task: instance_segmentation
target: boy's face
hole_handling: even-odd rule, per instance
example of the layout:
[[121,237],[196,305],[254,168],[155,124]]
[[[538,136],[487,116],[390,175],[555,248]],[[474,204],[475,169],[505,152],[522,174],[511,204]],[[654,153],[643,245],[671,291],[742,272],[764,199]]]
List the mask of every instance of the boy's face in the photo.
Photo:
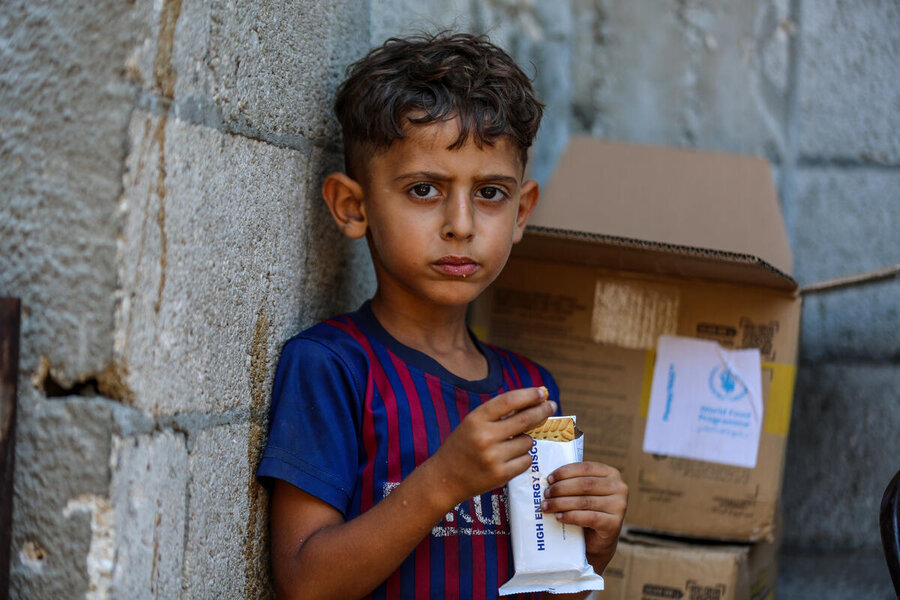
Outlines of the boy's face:
[[412,299],[443,306],[464,305],[475,299],[497,276],[507,261],[512,244],[520,240],[527,220],[537,201],[538,187],[535,181],[522,182],[523,171],[517,146],[504,136],[480,148],[470,139],[460,149],[448,150],[458,136],[458,122],[453,120],[433,124],[408,126],[405,137],[369,159],[364,180],[360,181],[368,238],[382,299],[392,298],[401,304]]

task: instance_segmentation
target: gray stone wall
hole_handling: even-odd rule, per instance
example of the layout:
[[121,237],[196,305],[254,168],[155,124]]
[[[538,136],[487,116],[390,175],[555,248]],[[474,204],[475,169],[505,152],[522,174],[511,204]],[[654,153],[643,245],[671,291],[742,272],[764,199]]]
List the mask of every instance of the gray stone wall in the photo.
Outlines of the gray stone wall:
[[22,296],[24,311],[11,576],[13,598],[269,598],[266,546],[266,495],[252,478],[266,427],[269,387],[281,343],[295,332],[336,311],[353,308],[371,293],[373,283],[364,246],[347,243],[331,223],[318,191],[324,173],[341,167],[339,132],[329,106],[344,67],[368,48],[369,14],[354,2],[145,2],[123,3],[9,2],[0,7],[0,50],[6,66],[0,76],[0,167],[5,184],[0,225],[0,294]]
[[[22,296],[24,311],[12,561],[13,598],[268,598],[265,495],[251,478],[265,433],[269,386],[281,343],[294,332],[338,310],[353,308],[372,291],[365,248],[341,239],[317,194],[323,175],[341,164],[339,134],[329,106],[345,66],[391,34],[444,27],[488,32],[531,71],[548,111],[531,163],[534,176],[545,182],[571,133],[589,133],[615,139],[765,155],[774,164],[801,284],[900,262],[900,7],[892,0],[558,0],[350,0],[271,3],[181,0],[79,3],[9,1],[0,5],[0,176],[0,294]],[[877,509],[883,487],[900,464],[899,279],[805,297],[801,351],[784,490],[785,540],[778,596],[792,598],[892,597],[878,545]]]

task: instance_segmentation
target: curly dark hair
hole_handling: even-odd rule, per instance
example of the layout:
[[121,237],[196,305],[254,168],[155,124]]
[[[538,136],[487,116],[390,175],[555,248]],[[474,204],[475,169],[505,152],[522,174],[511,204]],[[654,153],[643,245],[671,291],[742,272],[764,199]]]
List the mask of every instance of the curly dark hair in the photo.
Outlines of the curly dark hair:
[[471,134],[477,146],[492,145],[499,136],[508,136],[519,148],[522,167],[527,163],[527,153],[539,128],[544,105],[537,100],[529,78],[508,54],[483,36],[443,31],[432,35],[419,34],[404,38],[391,38],[347,68],[347,77],[336,92],[335,111],[343,130],[346,167],[350,176],[356,177],[362,160],[403,138],[406,121],[415,124],[426,124],[458,118],[460,122],[459,136],[449,149],[463,147]]

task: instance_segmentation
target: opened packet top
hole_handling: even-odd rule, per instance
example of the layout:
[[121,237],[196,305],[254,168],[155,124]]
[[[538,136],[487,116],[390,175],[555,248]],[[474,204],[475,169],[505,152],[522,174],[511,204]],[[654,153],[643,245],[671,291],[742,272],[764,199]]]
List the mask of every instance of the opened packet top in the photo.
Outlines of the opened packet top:
[[583,528],[559,522],[554,515],[544,515],[540,508],[547,486],[547,476],[562,465],[581,461],[583,457],[583,433],[575,428],[575,416],[553,417],[526,433],[533,438],[531,453],[532,461],[531,468],[511,480],[508,485],[510,527],[515,573],[512,578],[499,588],[499,595],[544,591],[556,593],[573,593],[588,590],[604,590],[603,578],[595,573],[592,566],[587,562]]

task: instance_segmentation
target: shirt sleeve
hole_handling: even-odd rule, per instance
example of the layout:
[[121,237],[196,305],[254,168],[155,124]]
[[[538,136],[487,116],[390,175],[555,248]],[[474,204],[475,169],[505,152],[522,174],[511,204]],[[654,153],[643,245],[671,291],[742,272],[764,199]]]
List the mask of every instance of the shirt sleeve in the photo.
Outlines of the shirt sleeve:
[[358,468],[359,426],[363,394],[351,369],[338,353],[318,341],[295,337],[287,343],[282,351],[274,380],[268,439],[257,472],[257,478],[265,485],[271,484],[270,479],[281,479],[335,507],[346,517],[348,507],[353,497]]

